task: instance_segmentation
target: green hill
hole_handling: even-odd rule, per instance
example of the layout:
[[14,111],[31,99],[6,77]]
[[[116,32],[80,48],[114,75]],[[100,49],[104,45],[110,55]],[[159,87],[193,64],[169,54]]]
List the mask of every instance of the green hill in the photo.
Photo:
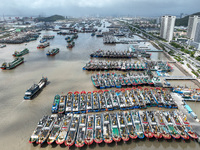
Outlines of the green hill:
[[60,15],[52,15],[54,16],[46,17],[40,17],[35,19],[38,21],[49,22],[53,22],[59,20],[63,20],[66,18]]
[[195,13],[184,17],[180,19],[176,19],[175,26],[188,26],[188,24],[189,16],[194,15],[199,15],[200,17],[200,12],[196,13]]

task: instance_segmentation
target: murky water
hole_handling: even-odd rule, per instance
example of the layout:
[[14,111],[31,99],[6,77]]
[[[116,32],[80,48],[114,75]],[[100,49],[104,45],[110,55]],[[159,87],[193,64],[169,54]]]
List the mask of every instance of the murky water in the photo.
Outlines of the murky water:
[[[13,61],[12,53],[16,50],[20,51],[26,47],[30,49],[30,53],[24,56],[26,62],[13,70],[5,71],[0,71],[0,111],[1,109],[0,118],[0,149],[13,150],[31,150],[40,149],[40,146],[34,146],[28,143],[29,138],[36,126],[40,118],[44,115],[51,115],[51,108],[54,97],[57,94],[65,94],[70,91],[80,90],[91,91],[95,89],[90,79],[90,75],[94,72],[87,72],[82,70],[82,68],[90,59],[89,54],[94,51],[99,49],[124,50],[128,48],[128,44],[104,45],[102,38],[91,37],[89,33],[83,33],[79,34],[79,38],[75,41],[76,44],[74,48],[70,50],[66,48],[67,43],[64,39],[65,36],[58,35],[54,32],[49,31],[47,32],[42,32],[42,35],[47,34],[52,34],[56,35],[55,39],[50,41],[51,46],[43,50],[39,50],[35,47],[39,44],[39,40],[28,43],[25,47],[25,44],[13,45],[7,45],[7,47],[0,50],[0,64],[4,61]],[[195,142],[191,141],[188,143],[181,141],[176,141],[172,140],[171,142],[152,140],[154,141],[143,140],[136,141],[125,143],[121,142],[116,146],[114,143],[110,145],[105,144],[88,147],[88,149],[94,149],[99,150],[103,148],[108,149],[129,149],[127,150],[136,149],[186,149],[199,149],[200,145]],[[42,76],[47,76],[50,82],[34,100],[30,101],[25,101],[23,98],[25,91],[34,83],[38,83]],[[47,57],[45,53],[55,47],[60,47],[60,52],[54,57]],[[152,59],[157,60],[167,60],[163,53],[152,53]],[[47,149],[63,149],[63,147],[55,145],[51,146],[43,146]],[[180,81],[175,81],[175,84],[180,84]],[[73,150],[78,148],[72,147]],[[181,72],[177,71],[178,75]]]

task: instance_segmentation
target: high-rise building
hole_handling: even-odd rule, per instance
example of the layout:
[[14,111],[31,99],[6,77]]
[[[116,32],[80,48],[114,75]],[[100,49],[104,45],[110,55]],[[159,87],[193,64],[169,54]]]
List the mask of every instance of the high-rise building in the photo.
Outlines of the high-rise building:
[[176,16],[162,16],[161,21],[160,36],[164,39],[165,39],[169,42],[173,39],[173,35],[175,22]]
[[200,43],[200,22],[198,22],[196,28],[194,40],[194,42]]
[[187,34],[188,38],[192,39],[193,40],[194,40],[196,28],[197,27],[197,23],[200,22],[200,17],[198,16],[190,16],[189,18],[188,25]]

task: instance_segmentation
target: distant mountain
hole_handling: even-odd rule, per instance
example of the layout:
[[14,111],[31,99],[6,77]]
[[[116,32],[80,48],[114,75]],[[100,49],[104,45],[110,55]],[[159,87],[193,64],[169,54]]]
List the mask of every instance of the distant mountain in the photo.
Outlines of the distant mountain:
[[46,17],[39,17],[34,20],[46,22],[53,22],[59,20],[63,20],[66,18],[60,15],[52,15],[54,16]]
[[189,16],[194,15],[199,15],[200,17],[200,12],[198,12],[193,14],[192,14],[179,19],[176,19],[175,24],[175,26],[188,26],[188,24]]

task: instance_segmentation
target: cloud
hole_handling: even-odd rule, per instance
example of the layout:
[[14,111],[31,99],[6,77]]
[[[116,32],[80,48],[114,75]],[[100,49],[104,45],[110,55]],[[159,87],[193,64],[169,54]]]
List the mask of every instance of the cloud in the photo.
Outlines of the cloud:
[[167,0],[169,1],[163,0],[49,0],[51,1],[43,0],[12,0],[6,1],[0,0],[1,3],[0,8],[0,14],[15,15],[38,15],[42,13],[47,15],[58,14],[72,16],[82,16],[95,14],[106,15],[130,15],[135,16],[133,15],[140,16],[160,16],[166,14],[170,14],[174,15],[182,13],[186,13],[191,14],[199,11],[200,0],[192,0],[188,1],[182,0]]

